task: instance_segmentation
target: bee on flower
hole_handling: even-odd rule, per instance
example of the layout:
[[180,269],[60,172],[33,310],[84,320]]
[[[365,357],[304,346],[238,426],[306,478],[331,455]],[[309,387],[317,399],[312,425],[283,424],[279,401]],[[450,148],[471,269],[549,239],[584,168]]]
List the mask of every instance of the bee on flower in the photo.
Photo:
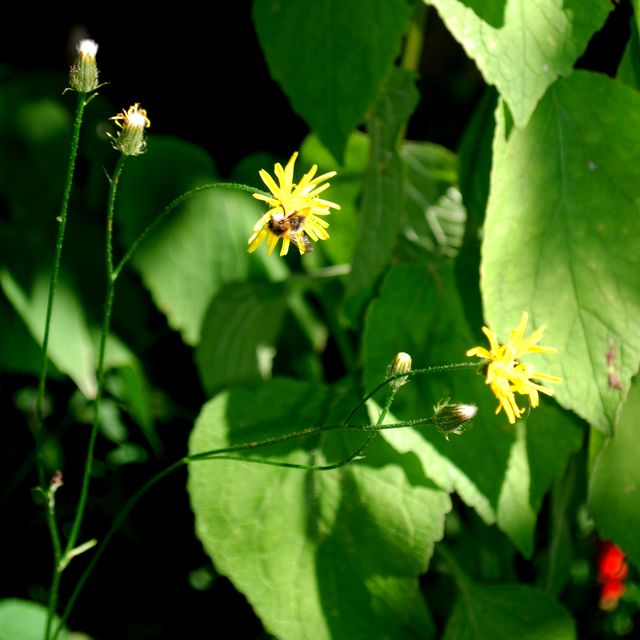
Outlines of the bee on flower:
[[326,230],[329,225],[321,216],[329,216],[331,208],[339,210],[338,204],[319,198],[319,194],[329,188],[331,184],[325,181],[337,174],[334,170],[316,177],[317,165],[313,165],[296,185],[293,180],[294,166],[299,152],[294,152],[284,169],[280,163],[276,163],[274,170],[278,183],[264,169],[258,173],[272,195],[253,194],[254,198],[266,202],[271,208],[258,220],[248,241],[248,252],[254,252],[262,242],[266,240],[268,256],[272,253],[282,237],[281,256],[287,255],[291,243],[297,247],[301,254],[311,252],[313,247],[309,239],[315,241],[328,239],[329,235]]
[[561,378],[536,371],[534,366],[527,362],[520,362],[519,358],[523,355],[537,353],[555,353],[557,349],[538,345],[546,329],[544,325],[532,333],[528,338],[523,338],[528,322],[528,313],[523,312],[518,326],[512,331],[506,344],[500,344],[495,334],[486,326],[481,329],[490,342],[490,351],[483,347],[474,347],[466,352],[466,356],[477,356],[483,359],[483,365],[486,369],[486,381],[499,402],[496,412],[497,415],[503,408],[510,423],[514,423],[525,411],[518,406],[514,393],[528,396],[531,408],[539,406],[539,392],[551,396],[554,391],[534,381],[533,379],[555,383],[562,383]]

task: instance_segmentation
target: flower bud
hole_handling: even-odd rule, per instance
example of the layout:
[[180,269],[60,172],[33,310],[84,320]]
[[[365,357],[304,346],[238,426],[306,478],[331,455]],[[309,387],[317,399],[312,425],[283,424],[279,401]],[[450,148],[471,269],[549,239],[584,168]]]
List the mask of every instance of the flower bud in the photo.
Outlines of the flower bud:
[[[412,359],[410,355],[403,352],[399,352],[387,368],[386,377],[388,378],[397,374],[411,371],[412,363]],[[408,381],[408,376],[398,378],[390,382],[389,385],[394,389],[398,389]]]
[[98,76],[99,74],[96,62],[96,57],[98,46],[96,42],[88,39],[84,39],[79,42],[77,46],[78,56],[75,62],[70,69],[70,83],[72,88],[81,93],[88,93],[94,90],[98,87]]
[[116,125],[121,129],[116,136],[109,135],[112,141],[112,144],[115,149],[128,156],[139,155],[146,151],[146,142],[144,138],[144,130],[150,126],[150,122],[147,116],[146,110],[140,108],[139,103],[136,103],[127,110],[109,119],[116,121]]
[[466,429],[470,420],[474,418],[477,413],[478,409],[476,405],[468,404],[449,404],[447,399],[434,407],[434,424],[439,431],[445,434],[446,439],[448,440],[448,434],[451,433],[458,435],[462,434]]

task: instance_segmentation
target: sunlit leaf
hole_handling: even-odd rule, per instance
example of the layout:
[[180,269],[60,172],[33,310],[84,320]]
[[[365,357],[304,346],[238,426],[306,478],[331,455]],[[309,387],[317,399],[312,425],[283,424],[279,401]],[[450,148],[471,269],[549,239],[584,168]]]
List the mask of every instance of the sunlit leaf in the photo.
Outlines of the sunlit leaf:
[[[180,331],[185,342],[192,345],[198,342],[201,324],[210,301],[224,283],[243,278],[248,274],[250,256],[246,252],[248,237],[262,210],[249,194],[220,189],[213,189],[194,194],[178,207],[142,244],[133,257],[133,263],[151,292],[156,304],[166,315],[171,326]],[[120,190],[121,203],[116,214],[118,224],[122,225],[124,244],[129,246],[144,227],[152,220],[175,198],[195,187],[214,182],[212,163],[201,149],[177,140],[160,138],[150,141],[148,152],[139,158],[132,159],[125,169]]]
[[[365,461],[330,471],[310,471],[220,460],[201,461],[190,464],[189,491],[196,516],[196,530],[218,571],[225,575],[245,594],[268,631],[280,638],[355,639],[388,636],[396,638],[431,637],[433,632],[416,578],[425,571],[435,542],[443,536],[444,515],[450,508],[449,498],[432,484],[411,461],[397,455],[379,438],[370,448]],[[246,389],[236,389],[217,396],[204,406],[193,431],[189,447],[191,454],[232,443],[249,442],[302,429],[327,421],[337,422],[350,405],[337,412],[329,410],[335,398],[333,389],[277,379]],[[364,434],[352,437],[331,434],[300,439],[274,447],[250,450],[250,456],[297,463],[318,464],[340,460],[366,438]]]
[[[612,3],[596,0],[507,0],[504,12],[504,24],[496,29],[495,18],[499,11],[497,5],[485,14],[477,10],[488,3],[453,0],[424,0],[435,6],[447,27],[480,69],[487,83],[495,85],[508,105],[517,126],[524,127],[548,87],[560,76],[569,75],[577,58],[581,55],[593,33],[600,28],[612,7]],[[468,8],[469,3],[476,9]]]
[[[13,598],[11,599],[0,600],[0,640],[42,640],[45,636],[47,617],[47,609],[43,605],[30,601]],[[61,640],[65,640],[69,637],[66,628],[63,628],[58,636]],[[59,618],[55,617],[53,622],[55,630]]]
[[544,324],[548,326],[542,344],[558,348],[558,354],[535,354],[536,370],[563,377],[563,384],[554,385],[558,401],[604,431],[614,424],[616,415],[640,360],[640,290],[637,285],[640,249],[640,169],[635,156],[640,140],[640,97],[636,92],[604,76],[579,71],[550,89],[525,130],[513,129],[507,140],[502,107],[498,109],[499,121],[496,133],[495,154],[482,255],[482,294],[487,321],[503,340],[517,324],[523,310],[529,310],[530,330]]
[[273,78],[278,81],[289,98],[293,108],[318,135],[337,160],[341,162],[348,136],[364,119],[366,112],[377,96],[379,87],[389,72],[393,61],[399,52],[402,38],[407,28],[412,5],[405,0],[372,0],[365,5],[359,0],[343,0],[338,3],[310,3],[304,0],[290,0],[285,3],[274,3],[269,0],[257,0],[253,6],[253,16],[258,36]]

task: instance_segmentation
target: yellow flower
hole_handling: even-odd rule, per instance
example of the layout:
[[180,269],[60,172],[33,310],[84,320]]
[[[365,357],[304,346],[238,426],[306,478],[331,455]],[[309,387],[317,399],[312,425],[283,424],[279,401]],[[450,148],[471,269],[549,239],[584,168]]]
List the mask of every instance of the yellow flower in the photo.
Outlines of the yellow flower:
[[513,392],[529,396],[530,405],[534,408],[539,405],[539,392],[552,396],[554,391],[532,381],[534,379],[556,383],[562,383],[561,378],[536,371],[533,365],[527,362],[519,362],[519,358],[523,355],[535,353],[556,353],[556,348],[539,346],[538,342],[542,339],[545,329],[544,325],[535,331],[527,338],[523,339],[528,322],[528,312],[523,312],[519,325],[511,332],[507,343],[503,345],[499,343],[495,334],[486,326],[481,329],[489,340],[490,350],[480,347],[474,347],[466,352],[466,356],[478,356],[488,361],[486,367],[486,381],[499,402],[496,414],[503,408],[511,424],[525,412],[517,403]]
[[263,215],[253,228],[253,232],[248,241],[249,245],[248,252],[253,252],[266,238],[269,255],[273,252],[280,238],[284,241],[279,255],[287,255],[291,242],[296,246],[302,254],[313,249],[306,235],[314,241],[329,239],[329,235],[326,229],[329,225],[321,216],[329,215],[331,208],[340,209],[339,205],[317,197],[331,185],[326,180],[337,174],[333,171],[314,177],[317,171],[317,165],[313,165],[297,185],[293,181],[294,166],[298,153],[294,152],[286,166],[277,163],[274,169],[278,184],[264,169],[259,172],[260,176],[272,195],[253,194],[254,198],[268,203],[271,209]]
[[136,103],[128,109],[111,118],[121,130],[116,136],[109,135],[112,141],[112,144],[115,149],[126,155],[138,155],[144,153],[146,149],[146,142],[144,138],[144,130],[150,126],[150,122],[145,109],[141,109],[139,103]]

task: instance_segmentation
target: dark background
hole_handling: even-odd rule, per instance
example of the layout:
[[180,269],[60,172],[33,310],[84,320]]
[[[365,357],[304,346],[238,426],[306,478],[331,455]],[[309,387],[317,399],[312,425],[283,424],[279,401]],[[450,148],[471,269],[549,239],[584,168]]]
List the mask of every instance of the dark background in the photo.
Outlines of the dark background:
[[[78,37],[90,37],[99,43],[98,61],[102,81],[110,82],[100,93],[113,104],[115,113],[137,101],[147,110],[152,123],[151,133],[178,135],[204,147],[213,157],[223,177],[246,155],[264,150],[286,160],[308,131],[268,72],[252,23],[249,2],[228,2],[222,10],[211,4],[211,19],[185,4],[173,4],[168,13],[151,4],[87,5],[74,16],[68,11],[48,15],[41,9],[12,5],[14,16],[0,20],[0,79],[40,70],[61,75],[61,92]],[[210,562],[193,533],[193,520],[185,490],[186,472],[181,470],[144,498],[103,558],[72,616],[72,627],[88,632],[95,640],[121,639],[225,637],[244,638],[266,637],[248,604],[225,578],[217,578],[207,590],[192,588],[188,576],[199,567],[211,572]],[[6,555],[0,573],[0,597],[44,598],[50,575],[51,553],[41,510],[34,502],[29,488],[37,483],[29,459],[33,446],[25,416],[14,407],[13,397],[20,388],[36,385],[34,378],[0,373],[0,475],[5,489],[22,465],[27,478],[0,501],[0,547]],[[434,11],[430,11],[418,84],[423,99],[410,124],[409,137],[437,142],[454,150],[485,87],[477,70],[447,33]],[[206,398],[195,379],[185,378],[182,389],[164,389],[170,395],[179,397],[187,414],[158,427],[165,449],[162,459],[152,458],[144,465],[130,465],[94,480],[84,538],[104,534],[119,506],[151,476],[186,453],[186,444],[193,418]],[[614,74],[628,36],[629,4],[624,2],[613,12],[603,32],[597,35],[578,66]],[[188,367],[191,353],[168,328],[164,339],[146,362],[155,385],[176,381],[175,367]],[[61,412],[49,420],[64,420],[64,408],[74,389],[70,382],[52,382],[47,386]],[[68,467],[80,467],[87,441],[76,434],[64,443]],[[69,521],[75,493],[71,476],[62,491],[60,519]],[[63,576],[62,602],[84,564],[82,559],[74,561]],[[110,448],[99,441],[98,460]],[[232,635],[220,631],[226,626],[234,629]]]

